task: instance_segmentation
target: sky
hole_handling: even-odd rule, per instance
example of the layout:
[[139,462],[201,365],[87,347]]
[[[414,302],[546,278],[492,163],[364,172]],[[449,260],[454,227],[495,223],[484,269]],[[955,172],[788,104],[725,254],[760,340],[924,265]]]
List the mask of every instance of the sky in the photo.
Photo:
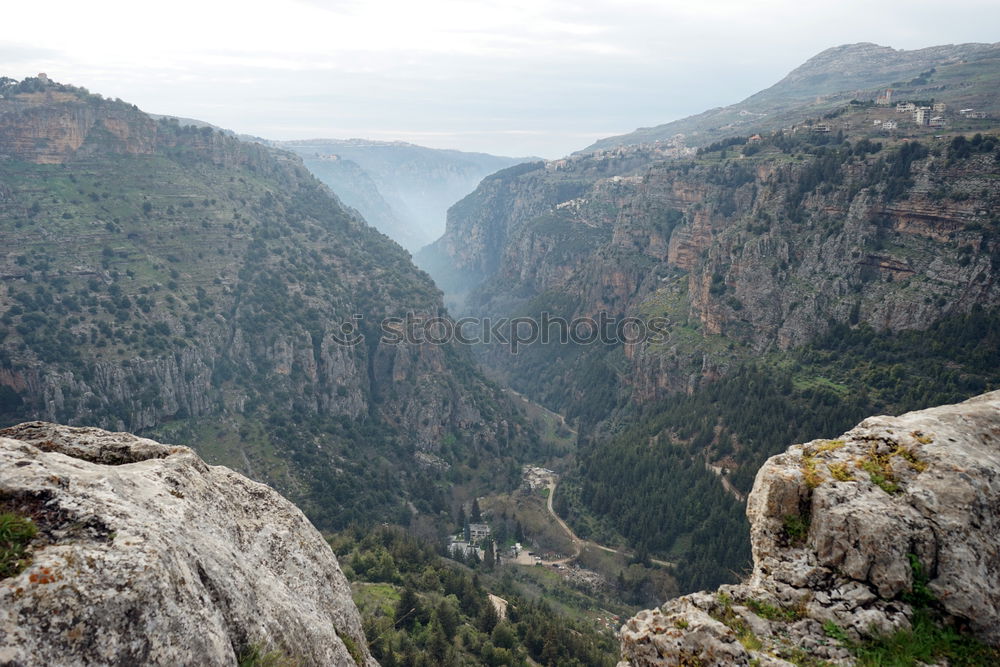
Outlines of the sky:
[[137,104],[144,111],[199,119],[242,133],[274,139],[359,138],[406,141],[432,147],[555,158],[583,148],[596,139],[674,120],[706,109],[734,103],[774,83],[804,61],[829,46],[867,41],[906,50],[947,43],[1000,41],[1000,3],[995,0],[813,2],[809,0],[619,0],[612,2],[545,0],[281,0],[174,0],[152,3],[129,0],[3,2],[0,30],[0,75],[21,78],[45,71],[52,79]]

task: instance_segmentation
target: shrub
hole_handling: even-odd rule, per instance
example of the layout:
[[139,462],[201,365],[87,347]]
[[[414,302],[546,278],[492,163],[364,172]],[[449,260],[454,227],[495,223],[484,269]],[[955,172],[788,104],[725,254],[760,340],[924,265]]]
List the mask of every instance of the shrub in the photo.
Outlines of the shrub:
[[27,547],[37,532],[37,528],[29,518],[13,513],[2,513],[0,517],[0,578],[12,577],[20,572],[30,563],[30,559],[27,555]]

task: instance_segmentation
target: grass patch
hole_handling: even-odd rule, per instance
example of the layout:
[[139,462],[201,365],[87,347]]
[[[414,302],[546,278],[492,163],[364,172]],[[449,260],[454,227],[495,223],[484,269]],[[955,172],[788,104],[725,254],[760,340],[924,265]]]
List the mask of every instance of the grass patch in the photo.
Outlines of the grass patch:
[[[814,489],[822,483],[824,479],[818,465],[818,458],[826,453],[840,448],[845,445],[845,441],[840,439],[827,440],[803,448],[801,466],[804,479],[806,484],[810,489]],[[832,467],[828,464],[828,468]]]
[[838,449],[845,445],[845,441],[841,439],[835,439],[831,440],[827,440],[820,444],[815,446],[816,453],[819,454]]
[[869,474],[870,481],[881,488],[882,490],[891,495],[898,493],[902,490],[895,481],[895,477],[891,470],[875,461],[871,459],[865,459],[860,462],[860,468]]
[[385,616],[392,616],[396,606],[401,596],[399,590],[392,583],[372,583],[355,581],[351,583],[353,600],[362,612],[371,614],[380,613]]
[[906,461],[910,468],[918,472],[924,472],[929,465],[922,460],[911,450],[901,445],[888,454],[881,454],[877,452],[877,444],[872,443],[865,457],[857,462],[858,467],[869,474],[870,481],[875,484],[891,495],[900,493],[902,489],[898,482],[892,466],[892,458],[899,457]]
[[928,609],[917,609],[914,614],[910,630],[902,630],[892,634],[874,638],[850,647],[858,659],[858,664],[868,667],[907,667],[922,663],[932,664],[945,662],[953,667],[964,666],[972,667],[1000,664],[1000,652],[953,628],[939,624]]
[[0,517],[0,579],[13,576],[24,570],[30,563],[30,558],[27,553],[28,545],[37,533],[37,526],[28,518],[15,513],[2,513]]
[[747,651],[759,651],[763,646],[762,642],[752,631],[746,623],[735,611],[732,606],[732,599],[726,593],[718,593],[717,600],[721,606],[721,610],[714,610],[711,614],[715,619],[723,623],[735,633],[737,639]]
[[910,467],[918,472],[924,472],[928,466],[927,462],[920,459],[917,456],[913,451],[907,448],[900,446],[893,454],[896,455],[906,460]]
[[783,519],[783,527],[785,536],[790,546],[800,546],[804,544],[808,534],[810,521],[807,517],[803,517],[799,515],[786,515]]
[[845,631],[838,625],[834,622],[830,620],[824,622],[823,626],[824,634],[842,644],[846,645],[850,641]]
[[801,618],[801,614],[798,610],[792,609],[787,609],[761,601],[751,599],[744,603],[747,607],[757,615],[768,620],[776,621],[793,622]]
[[819,471],[816,458],[812,455],[803,453],[802,462],[802,472],[806,485],[811,489],[815,489],[824,480]]
[[855,478],[848,468],[846,463],[840,462],[842,463],[837,463],[827,464],[827,467],[832,477],[838,481],[846,482],[847,481],[853,481]]
[[933,608],[935,597],[927,585],[928,578],[919,559],[913,553],[909,557],[913,575],[913,584],[910,591],[903,595],[902,599],[913,606],[914,610],[910,629],[878,636],[859,642],[852,642],[844,630],[831,621],[824,623],[824,632],[854,654],[858,665],[865,667],[909,667],[920,664],[946,664],[956,667],[976,667],[1000,664],[1000,651],[984,644],[977,639],[943,623]]
[[242,654],[238,657],[238,667],[294,667],[297,663],[289,658],[279,650],[267,651],[265,647],[259,643],[255,643],[246,648]]
[[336,632],[338,637],[344,644],[348,652],[356,665],[364,665],[364,656],[354,639],[338,630]]

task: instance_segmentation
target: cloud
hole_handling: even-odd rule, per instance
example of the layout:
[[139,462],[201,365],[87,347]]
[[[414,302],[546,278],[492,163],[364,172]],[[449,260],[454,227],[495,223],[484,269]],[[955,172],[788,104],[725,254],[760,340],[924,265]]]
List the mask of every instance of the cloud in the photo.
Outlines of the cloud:
[[994,40],[1000,7],[995,1],[957,0],[944,4],[922,0],[874,3],[850,0],[835,4],[784,0],[737,1],[645,0],[476,0],[297,0],[283,3],[261,0],[177,0],[142,12],[133,0],[106,0],[96,3],[42,0],[34,3],[10,3],[4,10],[5,25],[17,26],[19,44],[0,45],[0,74],[23,76],[46,70],[54,78],[134,102],[151,111],[199,118],[247,133],[278,138],[307,138],[311,135],[394,138],[485,151],[556,156],[576,150],[598,136],[661,123],[707,108],[735,102],[773,83],[819,50],[845,42],[872,41],[906,49],[941,43]]

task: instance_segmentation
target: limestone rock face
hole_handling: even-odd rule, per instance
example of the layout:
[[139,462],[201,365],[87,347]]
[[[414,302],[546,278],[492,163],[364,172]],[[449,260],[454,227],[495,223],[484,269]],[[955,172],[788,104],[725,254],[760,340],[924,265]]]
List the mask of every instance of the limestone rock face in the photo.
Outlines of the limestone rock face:
[[747,504],[755,567],[747,583],[676,598],[656,610],[641,612],[622,627],[622,659],[629,665],[674,665],[697,659],[708,665],[786,664],[804,653],[824,661],[849,664],[851,656],[823,631],[823,623],[833,622],[854,640],[909,627],[912,609],[904,597],[915,584],[915,561],[942,610],[989,645],[1000,645],[1000,390],[958,404],[909,413],[898,417],[870,417],[837,440],[816,440],[769,459],[759,472]]
[[249,647],[281,653],[303,665],[355,665],[350,650],[367,665],[373,665],[349,587],[330,548],[301,512],[276,492],[223,467],[207,465],[188,447],[166,445],[124,433],[31,422],[0,431],[0,507],[32,517],[39,529],[28,568],[0,582],[0,664],[25,665],[141,664],[186,665],[234,665]]
[[[892,149],[841,164],[830,181],[804,195],[797,189],[817,163],[811,154],[791,162],[774,154],[707,165],[661,159],[644,147],[619,150],[621,155],[580,155],[520,174],[516,168],[496,175],[450,211],[448,231],[431,249],[446,256],[436,266],[425,264],[441,287],[464,303],[451,312],[494,317],[554,312],[585,317],[603,311],[612,316],[665,317],[670,340],[638,343],[628,350],[620,374],[632,397],[641,402],[658,400],[736,368],[741,355],[803,346],[830,332],[832,324],[868,326],[876,331],[924,330],[943,318],[996,307],[1000,300],[1000,244],[991,230],[993,212],[1000,207],[1000,164],[993,153],[950,161],[947,146],[924,140],[935,151],[911,164],[911,185],[901,194],[888,198],[879,160],[891,159]],[[539,373],[537,357],[497,352],[483,358],[523,391]],[[475,278],[449,283],[443,267],[470,272]],[[563,371],[559,363],[544,372],[557,378]]]

